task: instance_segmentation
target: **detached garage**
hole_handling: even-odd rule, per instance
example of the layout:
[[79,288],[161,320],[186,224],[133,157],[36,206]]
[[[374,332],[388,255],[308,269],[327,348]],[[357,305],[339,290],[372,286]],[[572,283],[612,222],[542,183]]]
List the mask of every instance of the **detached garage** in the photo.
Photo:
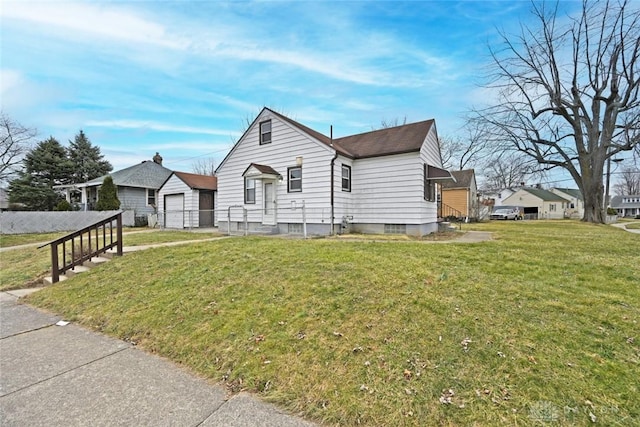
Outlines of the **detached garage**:
[[158,208],[159,220],[163,227],[181,229],[185,228],[212,227],[217,225],[215,210],[217,186],[217,179],[213,176],[202,175],[180,172],[173,172],[158,191]]

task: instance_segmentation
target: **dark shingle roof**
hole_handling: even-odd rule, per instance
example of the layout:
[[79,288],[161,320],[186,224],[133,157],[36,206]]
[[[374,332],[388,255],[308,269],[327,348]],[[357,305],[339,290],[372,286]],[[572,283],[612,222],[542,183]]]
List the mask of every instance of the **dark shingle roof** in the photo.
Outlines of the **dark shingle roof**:
[[522,188],[522,190],[526,191],[543,200],[544,201],[557,201],[566,202],[567,200],[559,195],[547,190],[535,188]]
[[181,172],[175,172],[173,173],[192,189],[205,190],[217,190],[217,179],[215,176],[203,175]]
[[474,169],[467,169],[469,170],[451,171],[452,176],[456,180],[446,180],[442,181],[442,188],[444,189],[467,188],[471,188],[471,185],[474,179],[475,174]]
[[[112,178],[115,185],[120,186],[134,187],[155,189],[159,189],[172,173],[172,171],[152,161],[143,161],[142,163],[114,172],[109,174]],[[103,176],[87,182],[86,185],[91,186],[101,185],[107,175]]]
[[620,196],[618,195],[611,198],[610,204],[612,208],[640,208],[640,202],[624,202],[625,199],[640,199],[640,195],[630,195]]
[[333,148],[341,154],[354,159],[406,153],[419,151],[429,131],[435,123],[433,119],[359,134],[333,139],[333,141],[328,137],[279,113],[269,110],[275,115],[296,127],[302,130],[322,143],[329,145],[333,144]]

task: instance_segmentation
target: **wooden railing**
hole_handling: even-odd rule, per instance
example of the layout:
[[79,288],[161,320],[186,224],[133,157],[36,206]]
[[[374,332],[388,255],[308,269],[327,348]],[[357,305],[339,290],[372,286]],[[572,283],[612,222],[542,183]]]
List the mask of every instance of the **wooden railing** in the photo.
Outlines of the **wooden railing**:
[[80,265],[94,257],[107,252],[109,249],[116,248],[116,255],[122,256],[123,247],[122,242],[122,211],[108,218],[107,218],[74,232],[39,247],[40,248],[51,245],[52,283],[56,283],[60,280],[60,275]]
[[454,218],[459,221],[464,220],[466,216],[460,211],[446,204],[442,203],[439,210],[439,217],[445,219],[450,219]]

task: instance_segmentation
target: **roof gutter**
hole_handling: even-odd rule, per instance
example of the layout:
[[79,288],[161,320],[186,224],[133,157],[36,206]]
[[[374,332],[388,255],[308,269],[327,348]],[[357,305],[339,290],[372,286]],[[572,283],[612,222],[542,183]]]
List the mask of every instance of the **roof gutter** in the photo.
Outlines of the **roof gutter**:
[[338,152],[333,146],[333,127],[331,124],[330,129],[330,147],[334,148],[335,154],[331,160],[330,167],[330,212],[331,210],[330,217],[331,215],[330,224],[330,235],[334,235],[334,177],[335,161],[338,156]]

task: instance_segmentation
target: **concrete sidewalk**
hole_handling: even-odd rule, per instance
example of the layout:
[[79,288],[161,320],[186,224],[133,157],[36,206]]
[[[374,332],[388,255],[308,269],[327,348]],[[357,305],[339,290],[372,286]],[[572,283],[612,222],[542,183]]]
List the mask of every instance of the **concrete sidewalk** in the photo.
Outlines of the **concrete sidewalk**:
[[101,335],[72,324],[57,326],[59,318],[20,303],[17,298],[33,290],[0,292],[0,426],[207,426],[313,426],[308,422],[284,413],[273,406],[259,401],[250,394],[240,393],[227,400],[223,389],[189,373],[169,361],[146,353],[124,342]]

